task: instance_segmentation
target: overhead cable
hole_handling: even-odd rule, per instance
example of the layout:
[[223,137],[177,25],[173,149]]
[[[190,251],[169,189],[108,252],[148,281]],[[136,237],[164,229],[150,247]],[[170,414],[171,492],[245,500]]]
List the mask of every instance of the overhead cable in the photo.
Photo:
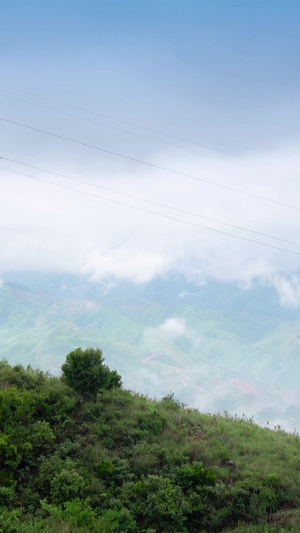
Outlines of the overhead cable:
[[[35,93],[17,88],[9,85],[0,83],[0,87],[4,87],[8,89],[32,96],[39,99],[47,101],[97,116],[123,124],[168,138],[196,146],[206,150],[208,150],[228,156],[232,156],[240,159],[239,164],[246,165],[249,169],[249,163],[253,166],[253,161],[242,154],[233,152],[195,141],[147,127],[125,120],[120,119],[114,116],[108,115],[89,109],[85,108]],[[102,125],[109,128],[113,128],[126,133],[151,140],[157,142],[192,152],[197,153],[203,153],[198,151],[190,149],[186,147],[175,145],[161,139],[153,138],[139,134],[139,133],[114,127],[113,125],[103,124]],[[25,102],[31,105],[54,111],[61,114],[68,115],[75,118],[89,122],[98,123],[87,118],[44,106],[15,97],[11,95],[3,94],[2,95],[8,98]],[[256,168],[265,168],[261,164],[257,165],[254,162]],[[291,178],[292,181],[300,181],[295,178]],[[278,172],[278,165],[276,165],[276,169]],[[271,172],[269,168],[267,172]]]
[[21,127],[56,138],[98,151],[147,166],[180,176],[195,180],[201,182],[244,195],[279,205],[297,210],[300,210],[300,207],[256,194],[247,192],[239,189],[203,178],[198,177],[159,165],[110,150],[74,139],[51,132],[22,123],[8,119],[4,117],[0,117],[0,120],[7,123]]
[[32,165],[12,159],[4,157],[1,157],[2,160],[37,170],[60,177],[95,188],[103,190],[129,198],[160,207],[191,216],[199,218],[216,223],[258,235],[290,244],[300,246],[300,243],[281,238],[261,232],[240,226],[215,219],[195,213],[157,202],[136,196],[103,186],[80,179],[76,178],[60,173]]
[[[29,101],[6,94],[0,93],[0,95],[13,100],[29,104],[36,107],[43,109],[74,118],[94,124],[106,127],[118,131],[145,139],[149,140],[163,144],[182,150],[182,146],[160,139],[154,138],[147,135],[132,131],[116,126],[109,124],[103,124],[98,121],[84,117],[75,114],[60,110],[49,107],[44,105]],[[199,154],[199,151],[184,147],[183,149],[193,153]]]
[[4,87],[26,94],[48,101],[74,109],[81,111],[86,112],[93,115],[98,116],[140,129],[146,131],[164,136],[178,141],[183,142],[197,146],[217,152],[236,157],[240,158],[244,157],[242,155],[232,152],[227,151],[214,147],[204,144],[199,143],[195,141],[190,140],[154,129],[139,125],[134,123],[101,113],[94,111],[89,110],[89,109],[74,105],[51,98],[43,96],[33,93],[29,91],[23,90],[10,86],[6,84],[0,84],[0,86]]
[[124,202],[103,197],[86,191],[82,191],[68,186],[56,183],[37,177],[2,167],[0,167],[1,170],[22,176],[58,187],[96,198],[116,204],[124,206],[143,212],[154,215],[191,226],[231,237],[256,244],[283,252],[289,253],[295,255],[300,256],[300,252],[295,251],[283,248],[245,237],[233,234],[214,228],[212,228],[174,217],[161,213],[156,212],[140,207],[131,205]]

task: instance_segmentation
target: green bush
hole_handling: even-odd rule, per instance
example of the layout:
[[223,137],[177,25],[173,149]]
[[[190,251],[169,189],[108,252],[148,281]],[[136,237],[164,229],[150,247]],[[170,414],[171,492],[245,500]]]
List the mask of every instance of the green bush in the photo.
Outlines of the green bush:
[[55,476],[51,482],[51,490],[50,492],[54,503],[64,503],[82,496],[84,490],[85,484],[84,480],[76,470],[67,470],[63,469],[57,476]]
[[[0,532],[7,533],[137,533],[225,533],[283,533],[300,531],[300,485],[298,460],[300,439],[295,436],[263,429],[248,421],[200,414],[195,410],[185,408],[170,395],[158,402],[122,389],[118,375],[104,366],[101,352],[92,350],[74,350],[76,357],[67,359],[73,364],[77,357],[80,363],[72,377],[78,382],[72,389],[66,373],[60,378],[17,366],[12,368],[6,363],[0,363]],[[88,391],[83,391],[83,383],[96,369],[96,378]]]

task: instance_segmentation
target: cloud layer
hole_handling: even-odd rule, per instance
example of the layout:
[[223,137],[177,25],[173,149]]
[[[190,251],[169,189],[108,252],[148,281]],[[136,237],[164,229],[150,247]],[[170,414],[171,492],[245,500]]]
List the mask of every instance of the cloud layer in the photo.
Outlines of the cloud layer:
[[[162,152],[154,163],[193,176],[199,180],[135,164],[128,170],[105,168],[90,157],[87,171],[75,170],[74,165],[56,164],[55,171],[86,181],[91,185],[86,185],[7,163],[5,167],[53,182],[53,185],[1,170],[2,195],[0,199],[1,271],[17,269],[63,270],[87,274],[95,279],[129,280],[140,283],[176,272],[200,282],[210,278],[222,281],[235,281],[245,286],[251,284],[254,279],[276,287],[284,305],[294,305],[299,302],[300,296],[298,271],[300,267],[299,205],[300,181],[297,177],[300,159],[295,149],[283,149],[272,153],[260,154],[242,159],[228,157],[189,156],[184,151]],[[266,201],[251,194],[294,206],[298,209]],[[40,160],[39,165],[46,168],[54,168],[48,163]],[[108,191],[106,188],[121,192],[130,197]],[[232,188],[247,192],[251,195],[237,193]],[[170,206],[171,210],[154,204]],[[217,183],[225,188],[214,185],[207,181]],[[263,234],[283,239],[276,240]],[[292,254],[278,248],[297,253]]]
[[[237,282],[246,287],[255,279],[276,287],[284,305],[296,305],[299,300],[299,198],[300,186],[298,69],[296,63],[299,6],[295,1],[290,10],[247,3],[237,10],[234,2],[230,7],[220,2],[218,7],[191,2],[174,4],[171,9],[162,2],[147,4],[133,0],[113,7],[75,6],[61,10],[53,2],[50,7],[15,9],[9,4],[4,8],[2,40],[4,53],[1,64],[0,109],[0,155],[87,181],[87,185],[2,161],[0,166],[54,182],[55,186],[0,170],[0,271],[23,268],[82,272],[96,279],[129,280],[141,283],[177,272],[201,282],[209,278]],[[3,118],[30,126],[37,130],[6,122]],[[86,146],[67,141],[62,137],[76,139]],[[130,158],[148,161],[150,165],[133,162]],[[127,197],[111,192],[107,188],[123,192]],[[175,174],[152,165],[176,170]],[[296,253],[288,253],[276,248],[284,248]],[[117,151],[129,158],[116,157]],[[41,132],[57,133],[59,138]],[[265,201],[262,197],[273,199],[274,203]]]

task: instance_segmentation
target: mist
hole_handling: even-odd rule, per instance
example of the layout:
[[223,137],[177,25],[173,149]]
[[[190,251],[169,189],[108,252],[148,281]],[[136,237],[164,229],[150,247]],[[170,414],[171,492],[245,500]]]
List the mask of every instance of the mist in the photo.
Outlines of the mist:
[[[99,167],[96,159],[89,159],[88,172],[79,172],[63,163],[55,165],[55,172],[86,182],[79,183],[19,165],[3,161],[2,166],[17,173],[1,170],[3,194],[0,199],[0,219],[2,239],[1,271],[26,269],[52,271],[63,271],[85,274],[93,279],[128,280],[140,283],[176,272],[199,282],[207,280],[232,281],[249,286],[254,280],[276,287],[284,305],[298,305],[299,291],[300,244],[297,239],[298,206],[295,200],[300,190],[300,181],[294,175],[300,159],[295,149],[284,150],[253,156],[250,163],[229,156],[225,159],[172,153],[162,154],[154,160],[155,164],[198,178],[193,179],[137,164],[131,172]],[[22,161],[50,170],[54,168],[49,162],[35,161],[23,156]],[[273,199],[274,203],[250,195]],[[18,171],[32,177],[19,176]],[[231,189],[241,189],[246,195]]]

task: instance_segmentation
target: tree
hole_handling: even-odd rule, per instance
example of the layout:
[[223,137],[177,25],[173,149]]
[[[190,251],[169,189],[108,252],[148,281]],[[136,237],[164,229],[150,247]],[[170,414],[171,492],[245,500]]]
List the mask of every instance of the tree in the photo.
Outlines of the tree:
[[95,399],[97,392],[101,389],[108,389],[121,386],[121,377],[116,371],[112,371],[104,364],[104,360],[102,352],[100,349],[89,348],[85,350],[79,348],[69,353],[66,358],[66,362],[62,366],[62,370],[68,385],[84,397]]

